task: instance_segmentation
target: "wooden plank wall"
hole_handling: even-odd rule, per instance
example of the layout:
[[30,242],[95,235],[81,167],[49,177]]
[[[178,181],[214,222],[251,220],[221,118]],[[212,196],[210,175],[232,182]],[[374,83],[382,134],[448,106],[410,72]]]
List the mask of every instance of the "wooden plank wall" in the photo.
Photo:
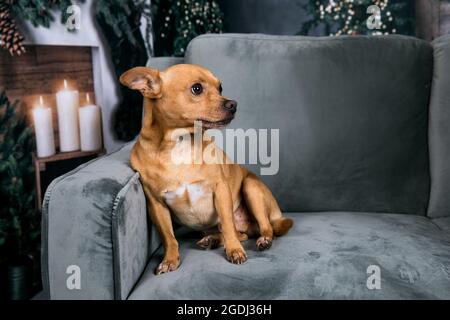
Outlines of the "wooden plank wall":
[[20,99],[20,112],[24,112],[31,127],[32,125],[32,119],[31,112],[32,108],[39,104],[39,96],[42,95],[44,100],[44,105],[52,107],[56,146],[59,146],[56,104],[56,98],[55,93],[63,88],[63,80],[67,79],[69,88],[78,90],[80,93],[80,106],[86,103],[86,93],[90,94],[91,103],[95,101],[93,74],[91,47],[61,46],[26,46],[27,52],[19,57],[11,57],[8,52],[0,49],[0,88],[4,88],[10,100]]

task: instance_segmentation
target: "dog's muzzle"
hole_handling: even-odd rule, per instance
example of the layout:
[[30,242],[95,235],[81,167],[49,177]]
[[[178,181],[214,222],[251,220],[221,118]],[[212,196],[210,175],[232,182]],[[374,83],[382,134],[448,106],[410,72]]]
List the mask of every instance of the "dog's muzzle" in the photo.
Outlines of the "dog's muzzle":
[[233,114],[235,114],[237,110],[237,102],[233,100],[226,100],[223,104],[223,108],[229,112]]

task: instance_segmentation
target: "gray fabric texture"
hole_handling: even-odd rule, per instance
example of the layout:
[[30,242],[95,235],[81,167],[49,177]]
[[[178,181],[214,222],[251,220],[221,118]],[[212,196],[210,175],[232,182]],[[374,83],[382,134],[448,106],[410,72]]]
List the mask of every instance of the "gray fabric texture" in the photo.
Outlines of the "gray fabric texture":
[[[48,188],[45,197],[43,211],[43,280],[46,290],[52,299],[102,299],[125,298],[145,268],[149,254],[148,248],[155,249],[160,243],[149,243],[148,238],[145,198],[137,174],[129,167],[129,157],[132,142],[115,153],[90,162],[55,180]],[[72,265],[79,266],[81,273],[81,289],[68,290],[65,282],[69,276],[66,272],[67,268]]]
[[450,216],[450,34],[437,39],[432,43],[434,51],[434,63],[433,82],[430,106],[429,140],[430,158],[431,190],[428,212],[428,216],[435,217]]
[[437,218],[431,220],[440,228],[446,232],[450,235],[450,217],[445,217],[441,218]]
[[162,70],[161,71],[166,69],[173,65],[184,63],[184,58],[182,57],[150,57],[147,63],[147,67],[150,67],[155,69]]
[[428,136],[428,112],[432,67],[432,49],[430,44],[417,39],[400,36],[322,38],[226,34],[200,36],[191,42],[186,53],[186,63],[200,64],[210,69],[222,82],[225,95],[238,101],[237,117],[231,124],[232,128],[268,128],[279,129],[280,165],[278,175],[261,177],[275,194],[283,211],[360,211],[426,214],[429,193]]
[[114,269],[115,283],[115,292],[116,298],[126,299],[146,265],[148,257],[148,238],[146,201],[141,184],[139,180],[139,175],[137,172],[122,189],[117,196],[115,202],[115,209],[112,213],[113,229],[113,239],[114,257],[118,266]]
[[[222,248],[206,251],[197,248],[195,242],[200,236],[189,232],[179,234],[181,262],[179,270],[156,277],[152,272],[162,258],[161,250],[152,258],[143,276],[132,293],[129,299],[435,299],[450,299],[450,235],[440,229],[427,218],[415,215],[368,213],[324,212],[320,213],[292,213],[288,215],[295,220],[295,225],[288,235],[276,239],[269,250],[262,252],[256,251],[255,240],[251,239],[244,243],[249,259],[244,265],[234,265],[226,261]],[[381,289],[369,290],[366,285],[368,277],[367,268],[372,264],[380,267]]]

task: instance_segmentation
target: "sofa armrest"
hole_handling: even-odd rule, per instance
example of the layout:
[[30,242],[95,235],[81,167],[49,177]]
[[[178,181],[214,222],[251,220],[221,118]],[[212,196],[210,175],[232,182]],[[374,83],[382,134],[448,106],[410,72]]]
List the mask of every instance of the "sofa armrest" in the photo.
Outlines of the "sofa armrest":
[[[129,164],[129,156],[133,142],[114,153],[92,161],[53,181],[46,191],[43,205],[42,220],[42,273],[44,289],[51,299],[126,299],[132,288],[144,270],[149,256],[149,236],[146,209],[146,201],[139,179],[139,174],[133,171]],[[157,239],[153,243],[157,245]]]

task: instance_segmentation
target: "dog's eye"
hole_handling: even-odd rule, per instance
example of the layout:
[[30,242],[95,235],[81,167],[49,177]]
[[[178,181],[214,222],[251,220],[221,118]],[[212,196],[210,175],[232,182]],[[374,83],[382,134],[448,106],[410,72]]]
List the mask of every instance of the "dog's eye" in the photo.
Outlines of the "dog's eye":
[[220,84],[219,87],[219,91],[222,95],[223,87],[222,89],[222,84]]
[[194,84],[191,88],[191,92],[195,95],[200,95],[203,91],[203,86],[201,84],[198,83]]

